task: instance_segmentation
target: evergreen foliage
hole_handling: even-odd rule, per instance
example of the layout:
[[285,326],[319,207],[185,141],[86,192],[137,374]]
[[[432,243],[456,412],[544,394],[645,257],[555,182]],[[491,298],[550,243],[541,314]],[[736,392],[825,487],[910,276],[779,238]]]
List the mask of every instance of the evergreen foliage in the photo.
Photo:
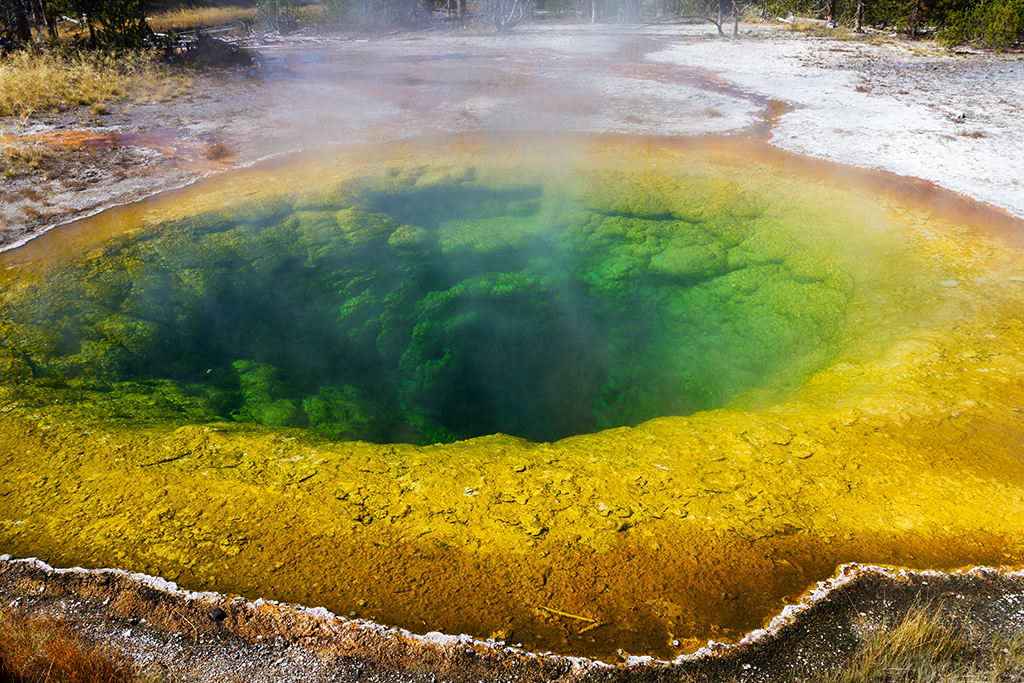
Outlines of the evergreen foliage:
[[145,20],[141,0],[108,0],[102,2],[98,15],[100,26],[96,34],[97,44],[105,48],[116,49],[127,49],[143,47],[152,34]]
[[971,43],[990,46],[1003,46],[1024,41],[1024,0],[983,0],[979,2],[962,2],[947,15],[944,26],[938,35],[940,42],[949,45]]
[[48,12],[61,15],[80,18],[89,29],[89,47],[115,50],[137,48],[143,47],[151,33],[145,19],[143,6],[141,0],[50,0],[47,4]]
[[120,50],[146,47],[152,34],[146,21],[143,0],[23,0],[7,0],[0,5],[0,37],[6,37],[10,44],[4,45],[0,40],[0,47],[9,47],[45,40],[54,41],[58,40],[57,17],[64,17],[83,22],[88,29],[87,44],[89,48]]
[[[968,43],[997,47],[1024,41],[1024,0],[865,0],[863,24],[912,32],[937,30],[940,42],[949,45]],[[821,0],[762,0],[754,5],[762,18],[779,18],[791,15],[826,19],[828,2]],[[722,3],[714,0],[667,0],[667,8],[677,14],[715,14]],[[836,20],[852,26],[858,4],[857,0],[835,0]]]
[[[148,46],[153,34],[145,19],[146,5],[163,5],[172,0],[4,0],[0,5],[0,51],[22,44],[58,39],[56,18],[64,16],[79,20],[88,28],[87,41],[89,48],[121,50]],[[998,47],[1024,42],[1024,0],[863,0],[862,24],[919,34],[936,32],[939,41],[944,45],[969,44]],[[705,16],[713,19],[732,14],[734,0],[478,0],[470,3],[470,10],[480,19],[492,18],[497,28],[509,28],[539,7],[554,15],[577,16],[600,22],[635,21],[652,16]],[[424,26],[441,6],[450,12],[456,0],[321,0],[315,12],[304,12],[296,0],[265,0],[256,3],[257,15],[265,27],[290,31],[305,23],[378,29]],[[859,0],[756,0],[753,4],[739,3],[735,7],[766,19],[794,16],[835,19],[841,24],[854,25]],[[199,5],[214,6],[229,0],[200,0]],[[252,0],[231,0],[246,5]]]

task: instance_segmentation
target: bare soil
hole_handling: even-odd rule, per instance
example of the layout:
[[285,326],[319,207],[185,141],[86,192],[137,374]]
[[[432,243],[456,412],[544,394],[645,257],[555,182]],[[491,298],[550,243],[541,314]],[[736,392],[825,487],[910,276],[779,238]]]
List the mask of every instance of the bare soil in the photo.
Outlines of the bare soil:
[[154,680],[171,682],[244,681],[526,681],[774,681],[823,676],[841,666],[852,654],[866,631],[893,627],[911,607],[932,606],[959,627],[979,646],[1017,635],[1024,622],[1024,576],[984,569],[952,574],[890,570],[849,564],[762,630],[734,646],[715,645],[668,663],[635,656],[616,666],[583,659],[533,654],[494,640],[483,641],[434,633],[421,636],[315,610],[260,601],[254,603],[213,593],[192,594],[156,578],[114,570],[55,570],[37,561],[14,560],[0,557],[0,598],[28,614],[46,614],[72,620],[85,640],[109,647],[127,658]]

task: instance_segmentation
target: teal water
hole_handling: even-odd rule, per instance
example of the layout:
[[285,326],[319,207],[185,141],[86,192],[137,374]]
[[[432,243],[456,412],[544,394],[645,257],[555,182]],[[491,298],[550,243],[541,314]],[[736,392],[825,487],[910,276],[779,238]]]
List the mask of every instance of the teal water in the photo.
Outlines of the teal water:
[[842,330],[852,287],[833,248],[806,239],[820,215],[779,211],[772,202],[747,190],[681,175],[583,171],[562,179],[511,175],[500,183],[466,169],[421,168],[401,172],[371,172],[322,194],[264,199],[240,210],[206,212],[144,234],[115,239],[54,269],[51,278],[5,291],[2,306],[6,374],[18,384],[23,402],[74,404],[106,419],[186,423],[228,420],[312,429],[333,439],[432,444],[500,432],[541,441],[719,407],[752,388],[792,386],[829,359]]

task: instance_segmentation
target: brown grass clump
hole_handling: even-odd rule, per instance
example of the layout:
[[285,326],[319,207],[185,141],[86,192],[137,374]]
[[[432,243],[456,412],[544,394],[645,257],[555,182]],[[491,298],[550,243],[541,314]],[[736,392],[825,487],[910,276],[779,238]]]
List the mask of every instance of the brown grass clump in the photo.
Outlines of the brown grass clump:
[[218,142],[211,145],[204,153],[205,158],[212,161],[222,160],[231,156],[232,156],[232,151],[227,145]]
[[789,30],[807,35],[812,37],[827,38],[839,40],[851,40],[858,36],[846,27],[842,26],[829,27],[825,21],[817,19],[813,19],[800,17],[796,17],[788,26]]
[[1024,679],[1024,634],[1013,638],[996,638],[992,640],[972,633],[957,619],[939,606],[913,605],[899,623],[866,626],[861,644],[851,661],[833,677],[822,679],[822,683],[898,683],[902,682],[935,683],[950,681],[981,683],[1018,682]]
[[252,7],[207,7],[186,6],[175,9],[156,13],[149,18],[148,23],[153,31],[160,33],[180,32],[226,25],[234,23],[251,23],[255,20],[256,8]]
[[159,99],[183,92],[190,86],[190,78],[155,62],[147,52],[138,52],[117,56],[98,53],[77,53],[65,57],[49,52],[18,51],[0,59],[0,116],[15,116],[26,117],[40,111],[59,111],[78,105],[95,105],[124,99],[130,92],[138,99]]
[[101,681],[112,683],[127,683],[139,680],[133,668],[110,654],[84,645],[74,636],[68,623],[52,618],[26,618],[23,614],[0,607],[0,680],[15,683],[31,683],[46,681],[54,683],[90,683]]
[[57,153],[42,143],[25,143],[13,138],[0,134],[0,175],[8,178],[25,173],[30,173],[45,168]]

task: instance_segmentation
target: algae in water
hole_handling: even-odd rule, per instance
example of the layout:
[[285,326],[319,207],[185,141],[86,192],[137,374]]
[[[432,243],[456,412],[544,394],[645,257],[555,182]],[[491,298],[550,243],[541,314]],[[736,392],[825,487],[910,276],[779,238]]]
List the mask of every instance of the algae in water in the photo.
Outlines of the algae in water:
[[118,239],[51,270],[55,276],[3,292],[4,368],[24,401],[49,402],[53,393],[106,419],[179,423],[232,419],[279,427],[305,427],[337,440],[431,443],[501,432],[541,441],[719,407],[753,387],[790,385],[823,364],[835,349],[852,286],[832,245],[809,237],[815,216],[785,217],[768,201],[719,179],[661,173],[581,172],[566,179],[523,180],[514,174],[503,185],[468,168],[424,168],[400,174],[371,173],[335,188],[330,197],[282,196],[172,222],[141,236]]

